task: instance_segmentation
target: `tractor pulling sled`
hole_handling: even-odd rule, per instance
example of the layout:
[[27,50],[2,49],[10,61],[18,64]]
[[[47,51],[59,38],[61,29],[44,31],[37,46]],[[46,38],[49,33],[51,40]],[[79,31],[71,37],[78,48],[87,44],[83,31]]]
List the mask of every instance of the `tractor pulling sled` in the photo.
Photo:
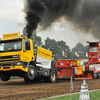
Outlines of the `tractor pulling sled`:
[[100,73],[99,54],[100,51],[99,42],[89,42],[88,55],[88,62],[84,63],[82,59],[77,60],[65,59],[56,60],[55,65],[56,66],[52,67],[52,51],[46,49],[39,46],[38,47],[34,47],[33,45],[33,41],[30,39],[23,37],[25,36],[20,36],[20,34],[18,33],[14,33],[12,34],[5,34],[3,35],[3,39],[0,39],[0,74],[1,80],[6,81],[8,81],[9,80],[11,76],[16,76],[23,77],[25,81],[25,82],[32,81],[36,81],[40,79],[42,79],[46,82],[50,82],[54,83],[58,80],[56,79],[67,79],[71,77],[72,75],[73,79],[85,79],[100,78]]

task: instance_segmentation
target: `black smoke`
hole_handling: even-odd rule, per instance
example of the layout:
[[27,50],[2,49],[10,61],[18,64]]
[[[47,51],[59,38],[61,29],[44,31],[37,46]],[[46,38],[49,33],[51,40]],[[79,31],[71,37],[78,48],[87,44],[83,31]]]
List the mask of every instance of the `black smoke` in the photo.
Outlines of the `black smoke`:
[[27,37],[30,38],[32,34],[32,33],[37,27],[38,24],[41,20],[41,16],[46,9],[46,7],[44,3],[44,2],[41,1],[40,3],[40,0],[28,0],[26,1],[25,2],[25,7],[24,12],[26,13],[26,17],[25,18],[27,22],[26,29],[27,34],[28,32]]
[[64,18],[66,22],[67,21],[70,21],[75,27],[75,28],[80,30],[84,32],[90,33],[96,38],[100,38],[99,31],[100,33],[100,27],[99,29],[100,23],[100,0],[27,0],[25,1],[25,5],[24,12],[26,13],[26,17],[27,23],[26,27],[28,35],[28,37],[30,37],[33,31],[37,28],[38,24],[41,26],[41,29],[46,29],[51,27],[52,23],[59,21],[60,18]]

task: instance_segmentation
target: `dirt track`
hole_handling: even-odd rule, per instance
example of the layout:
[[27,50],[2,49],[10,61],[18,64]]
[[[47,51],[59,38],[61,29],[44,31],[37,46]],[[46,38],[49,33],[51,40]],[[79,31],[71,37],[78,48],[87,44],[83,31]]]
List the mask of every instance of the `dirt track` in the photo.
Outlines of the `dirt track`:
[[[45,83],[41,81],[36,83],[37,82],[33,83],[25,83],[23,79],[12,79],[6,82],[4,82],[0,80],[0,100],[31,100],[47,97],[59,95],[68,94],[70,93],[70,81],[68,80],[60,80],[56,83]],[[86,80],[87,84],[89,84],[89,90],[98,89],[100,89],[100,79],[96,79],[92,80]],[[80,90],[80,89],[82,82],[83,81],[79,80],[77,81],[73,81],[74,89],[72,92],[79,92]]]

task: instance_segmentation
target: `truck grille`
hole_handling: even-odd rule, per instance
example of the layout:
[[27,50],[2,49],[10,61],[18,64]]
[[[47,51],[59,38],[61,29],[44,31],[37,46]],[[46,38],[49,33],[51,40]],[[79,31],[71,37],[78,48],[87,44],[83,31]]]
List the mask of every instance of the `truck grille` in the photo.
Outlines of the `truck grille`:
[[7,60],[0,60],[0,62],[4,62],[13,61],[18,61],[20,59],[18,58],[19,59],[15,59]]
[[0,66],[1,64],[2,63],[10,62],[15,61],[13,62],[18,61],[19,61],[19,55],[14,55],[10,56],[1,56],[0,59]]

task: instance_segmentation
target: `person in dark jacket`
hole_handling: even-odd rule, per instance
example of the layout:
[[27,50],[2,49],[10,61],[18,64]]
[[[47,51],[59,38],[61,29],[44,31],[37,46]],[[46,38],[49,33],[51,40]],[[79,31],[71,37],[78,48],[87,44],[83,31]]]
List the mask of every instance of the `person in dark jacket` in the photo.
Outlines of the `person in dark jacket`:
[[55,68],[55,64],[56,60],[57,60],[55,56],[53,56],[52,59],[51,67],[54,68]]

